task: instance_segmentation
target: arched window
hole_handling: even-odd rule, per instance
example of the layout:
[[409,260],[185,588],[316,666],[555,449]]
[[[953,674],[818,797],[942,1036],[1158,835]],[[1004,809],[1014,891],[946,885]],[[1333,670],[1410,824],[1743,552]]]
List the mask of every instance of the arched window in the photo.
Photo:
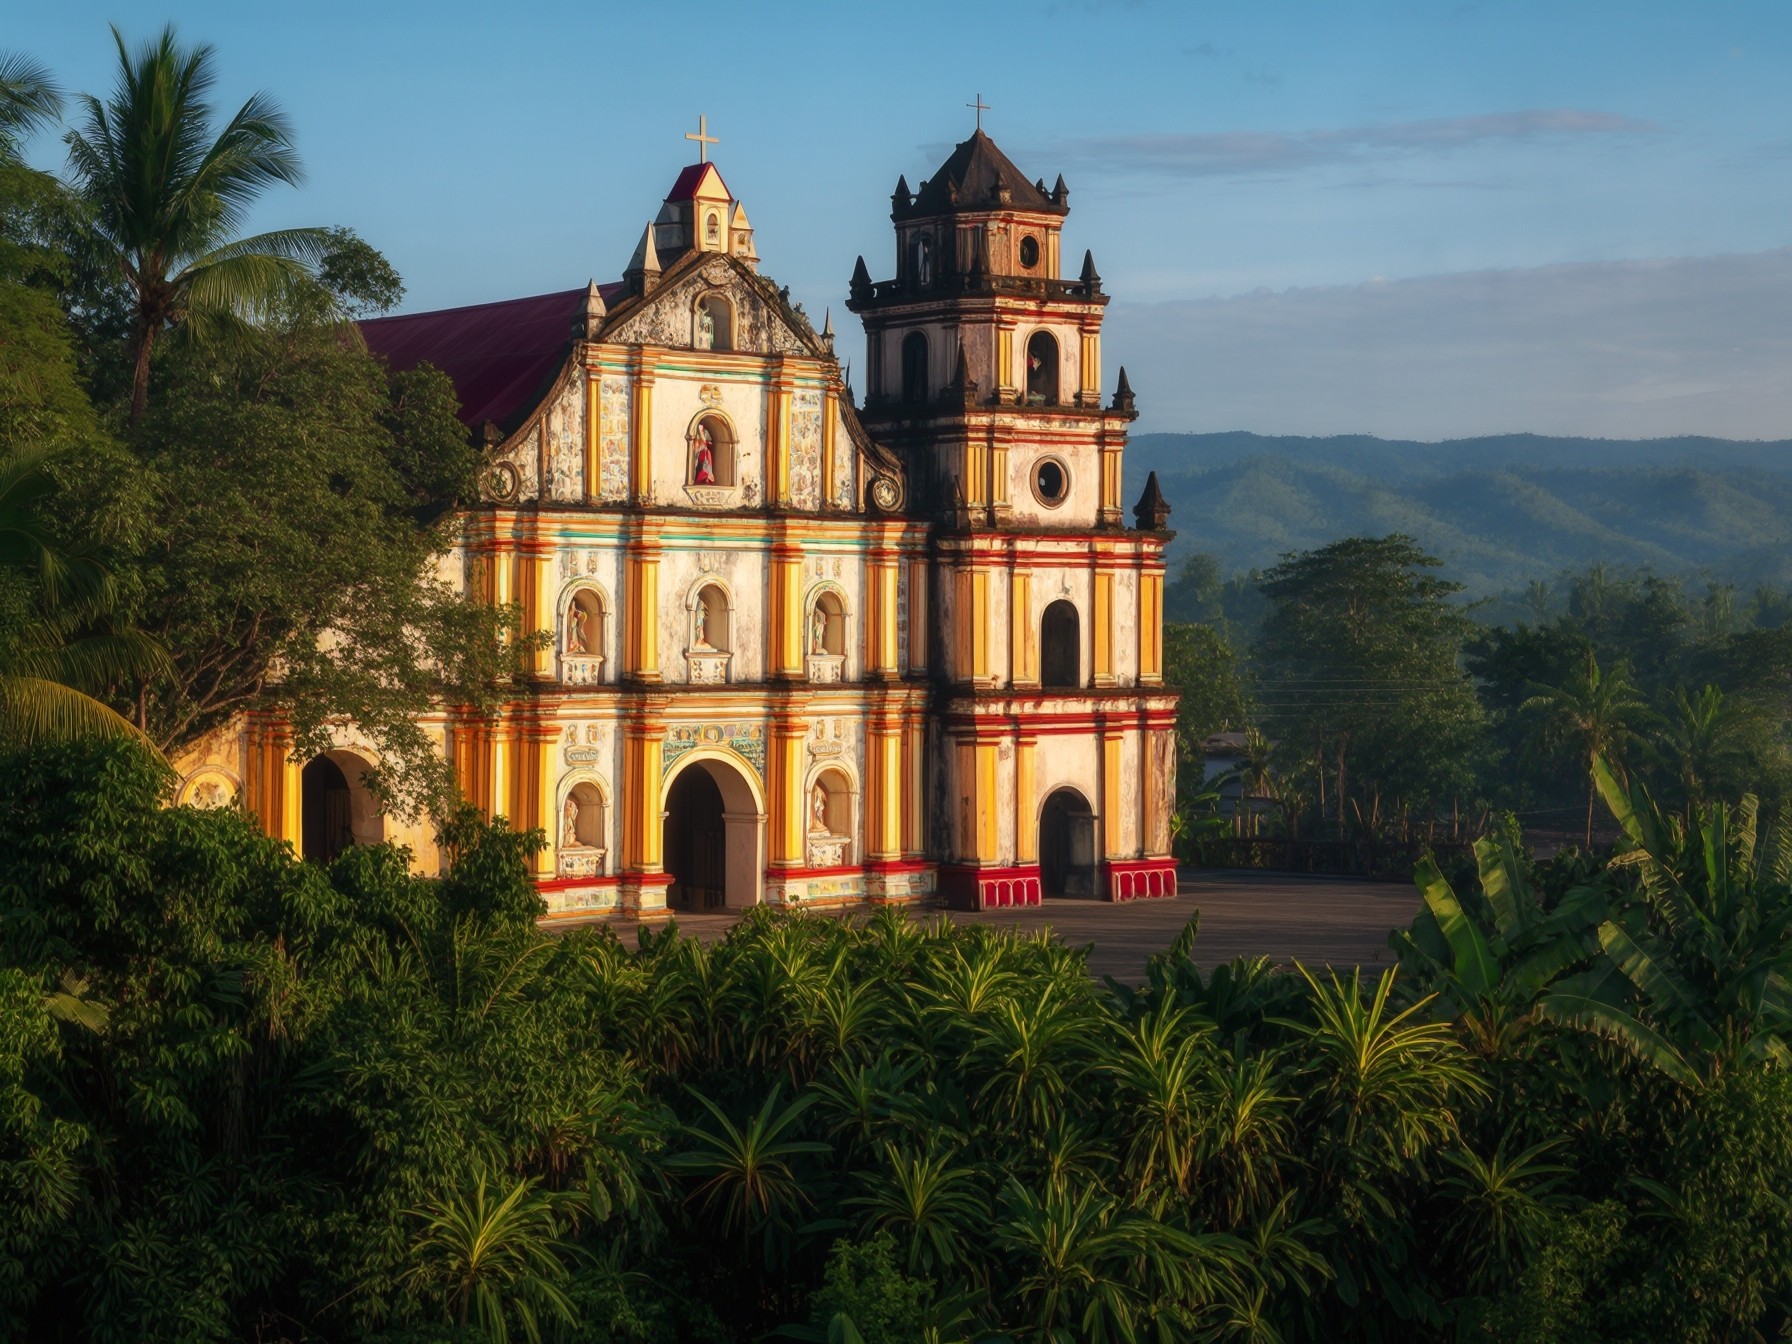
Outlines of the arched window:
[[932,238],[923,232],[915,237],[912,247],[912,259],[911,272],[916,286],[925,288],[931,285],[933,277],[933,255]]
[[732,351],[732,306],[722,294],[707,294],[699,300],[694,311],[694,329],[693,344],[698,350]]
[[730,610],[726,594],[719,585],[712,583],[700,588],[692,609],[691,649],[695,651],[725,653],[731,651],[730,634]]
[[596,786],[589,782],[580,782],[569,791],[562,809],[560,844],[561,849],[600,848],[604,846],[605,826],[603,798]]
[[718,212],[712,209],[706,213],[705,230],[705,243],[712,247],[720,245],[720,216]]
[[836,593],[825,591],[816,598],[811,609],[809,631],[809,654],[843,656],[845,652],[845,612],[843,603]]
[[1029,340],[1027,346],[1027,401],[1031,404],[1056,405],[1059,399],[1059,355],[1057,341],[1046,331],[1037,331]]
[[562,652],[570,658],[602,658],[605,645],[605,629],[604,610],[599,595],[591,589],[581,588],[572,595],[564,614],[564,627],[562,635]]
[[1076,607],[1069,600],[1059,599],[1047,606],[1041,621],[1040,647],[1041,684],[1044,689],[1077,689],[1080,685],[1080,622]]
[[917,331],[908,334],[901,345],[902,398],[904,402],[914,404],[925,403],[930,391],[928,342],[924,334]]
[[731,487],[736,483],[735,440],[733,432],[726,420],[719,416],[703,416],[693,425],[689,440],[689,485]]

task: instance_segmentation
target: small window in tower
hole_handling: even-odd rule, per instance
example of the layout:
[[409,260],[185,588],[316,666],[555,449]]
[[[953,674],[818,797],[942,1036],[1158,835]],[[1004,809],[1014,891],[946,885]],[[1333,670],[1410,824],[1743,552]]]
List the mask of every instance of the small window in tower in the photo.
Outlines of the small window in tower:
[[1037,265],[1039,260],[1039,244],[1036,238],[1031,236],[1025,236],[1021,241],[1019,251],[1021,265],[1025,268],[1031,269]]
[[1061,505],[1067,497],[1069,488],[1069,476],[1064,464],[1056,459],[1048,458],[1039,462],[1035,468],[1033,481],[1034,491],[1041,504],[1051,508]]
[[707,244],[716,245],[720,243],[720,227],[719,214],[714,211],[709,211],[706,217],[705,235]]
[[917,331],[909,333],[904,339],[901,348],[901,381],[903,401],[911,404],[926,402],[930,390],[927,336]]
[[1026,349],[1026,399],[1029,404],[1042,405],[1056,405],[1059,398],[1059,352],[1056,340],[1046,331],[1038,331],[1029,339]]

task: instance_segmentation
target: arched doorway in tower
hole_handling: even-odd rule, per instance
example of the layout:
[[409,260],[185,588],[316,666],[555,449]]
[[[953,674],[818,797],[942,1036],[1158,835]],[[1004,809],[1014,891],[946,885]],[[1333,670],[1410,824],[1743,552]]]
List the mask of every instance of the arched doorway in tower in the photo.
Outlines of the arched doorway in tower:
[[1048,690],[1078,689],[1081,684],[1081,658],[1080,621],[1076,606],[1068,600],[1060,599],[1048,604],[1042,616],[1040,636],[1040,675],[1042,688]]
[[379,844],[384,838],[384,820],[377,801],[362,780],[371,763],[353,751],[337,750],[318,756],[305,766],[301,775],[301,855],[306,860],[327,864],[353,844]]
[[1095,817],[1085,798],[1074,788],[1060,788],[1049,795],[1042,806],[1039,830],[1040,864],[1042,895],[1046,897],[1093,899],[1098,895]]
[[763,813],[758,794],[741,768],[719,755],[680,761],[666,789],[662,854],[665,870],[671,880],[666,899],[670,908],[696,911],[742,908],[758,903],[761,894]]

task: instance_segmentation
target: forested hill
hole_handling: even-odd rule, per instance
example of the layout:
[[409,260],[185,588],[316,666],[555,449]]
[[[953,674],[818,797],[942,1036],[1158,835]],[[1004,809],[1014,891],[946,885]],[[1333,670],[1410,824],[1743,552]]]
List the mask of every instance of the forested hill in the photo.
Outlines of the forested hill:
[[1155,469],[1173,510],[1174,558],[1195,551],[1211,552],[1227,572],[1267,567],[1284,552],[1315,547],[1345,536],[1406,532],[1445,561],[1450,574],[1477,595],[1505,590],[1596,563],[1682,574],[1706,572],[1738,583],[1792,582],[1792,440],[1746,442],[1694,437],[1618,440],[1509,435],[1431,443],[1360,436],[1275,437],[1229,432],[1206,434],[1140,434],[1131,441],[1126,462],[1127,499],[1137,498],[1147,472]]

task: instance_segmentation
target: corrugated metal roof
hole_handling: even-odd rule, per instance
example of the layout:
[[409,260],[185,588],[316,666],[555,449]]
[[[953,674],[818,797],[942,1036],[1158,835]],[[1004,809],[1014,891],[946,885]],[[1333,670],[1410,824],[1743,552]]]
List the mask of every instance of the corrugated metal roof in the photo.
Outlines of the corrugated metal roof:
[[[490,421],[506,432],[516,427],[547,391],[571,344],[574,319],[583,312],[586,286],[562,292],[432,312],[369,319],[358,324],[370,351],[385,358],[393,370],[406,370],[426,361],[447,373],[457,389],[462,421],[474,429]],[[621,294],[621,284],[599,286],[606,304]]]

